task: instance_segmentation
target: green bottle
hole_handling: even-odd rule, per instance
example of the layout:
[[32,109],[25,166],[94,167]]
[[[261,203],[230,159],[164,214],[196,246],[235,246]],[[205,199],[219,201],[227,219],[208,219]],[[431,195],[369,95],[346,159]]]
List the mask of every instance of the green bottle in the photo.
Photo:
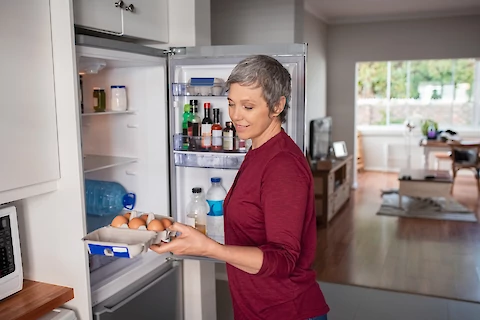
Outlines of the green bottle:
[[184,105],[184,110],[182,124],[182,133],[183,137],[182,138],[182,150],[188,150],[189,144],[189,140],[188,123],[191,115],[190,110],[191,107],[189,103]]

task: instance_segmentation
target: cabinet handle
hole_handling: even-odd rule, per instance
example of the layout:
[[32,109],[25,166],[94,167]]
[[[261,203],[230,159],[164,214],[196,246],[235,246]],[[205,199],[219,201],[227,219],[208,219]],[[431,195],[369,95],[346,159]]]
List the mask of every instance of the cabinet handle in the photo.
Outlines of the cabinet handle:
[[115,7],[119,8],[123,8],[124,4],[125,3],[121,0],[119,1],[118,1],[114,3],[115,5]]
[[135,10],[135,8],[133,4],[131,4],[126,7],[125,8],[126,11],[129,11],[133,13]]

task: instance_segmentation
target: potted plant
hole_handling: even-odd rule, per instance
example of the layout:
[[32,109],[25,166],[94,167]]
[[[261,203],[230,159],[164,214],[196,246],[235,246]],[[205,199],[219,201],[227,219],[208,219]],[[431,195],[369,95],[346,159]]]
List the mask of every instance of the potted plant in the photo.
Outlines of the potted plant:
[[427,119],[423,121],[422,120],[422,125],[421,127],[422,133],[426,138],[432,140],[437,139],[438,127],[438,123],[431,119]]

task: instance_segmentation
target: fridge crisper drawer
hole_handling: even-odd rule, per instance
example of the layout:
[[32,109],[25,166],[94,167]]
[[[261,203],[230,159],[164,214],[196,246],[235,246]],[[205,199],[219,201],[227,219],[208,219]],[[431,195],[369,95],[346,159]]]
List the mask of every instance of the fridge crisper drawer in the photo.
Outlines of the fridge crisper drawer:
[[152,319],[179,320],[183,318],[182,283],[181,262],[170,261],[170,267],[166,272],[164,269],[150,274],[140,279],[135,283],[93,308],[93,315],[95,320],[123,320],[138,319],[147,320]]
[[210,168],[227,169],[239,169],[244,159],[245,155],[244,153],[230,153],[232,154],[224,153],[193,152],[178,151],[174,151],[175,166],[192,167]]

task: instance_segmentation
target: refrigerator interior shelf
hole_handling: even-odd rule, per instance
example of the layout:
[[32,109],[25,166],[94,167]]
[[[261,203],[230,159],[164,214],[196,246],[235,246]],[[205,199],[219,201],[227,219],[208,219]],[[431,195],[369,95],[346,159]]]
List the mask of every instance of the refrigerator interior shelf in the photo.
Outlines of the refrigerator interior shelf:
[[239,169],[245,157],[246,153],[230,153],[202,152],[180,151],[174,150],[174,157],[176,166],[187,167],[210,168],[221,169]]
[[113,167],[125,165],[136,162],[137,160],[136,158],[118,157],[113,156],[91,155],[84,155],[84,172],[86,173],[100,170]]
[[110,115],[129,114],[134,114],[138,111],[134,110],[129,110],[125,111],[115,111],[97,112],[90,112],[82,113],[83,118],[84,117],[89,116],[93,116]]
[[172,96],[205,96],[212,97],[216,96],[223,97],[227,96],[226,92],[226,88],[224,84],[216,83],[212,85],[199,85],[195,86],[188,83],[172,83]]

